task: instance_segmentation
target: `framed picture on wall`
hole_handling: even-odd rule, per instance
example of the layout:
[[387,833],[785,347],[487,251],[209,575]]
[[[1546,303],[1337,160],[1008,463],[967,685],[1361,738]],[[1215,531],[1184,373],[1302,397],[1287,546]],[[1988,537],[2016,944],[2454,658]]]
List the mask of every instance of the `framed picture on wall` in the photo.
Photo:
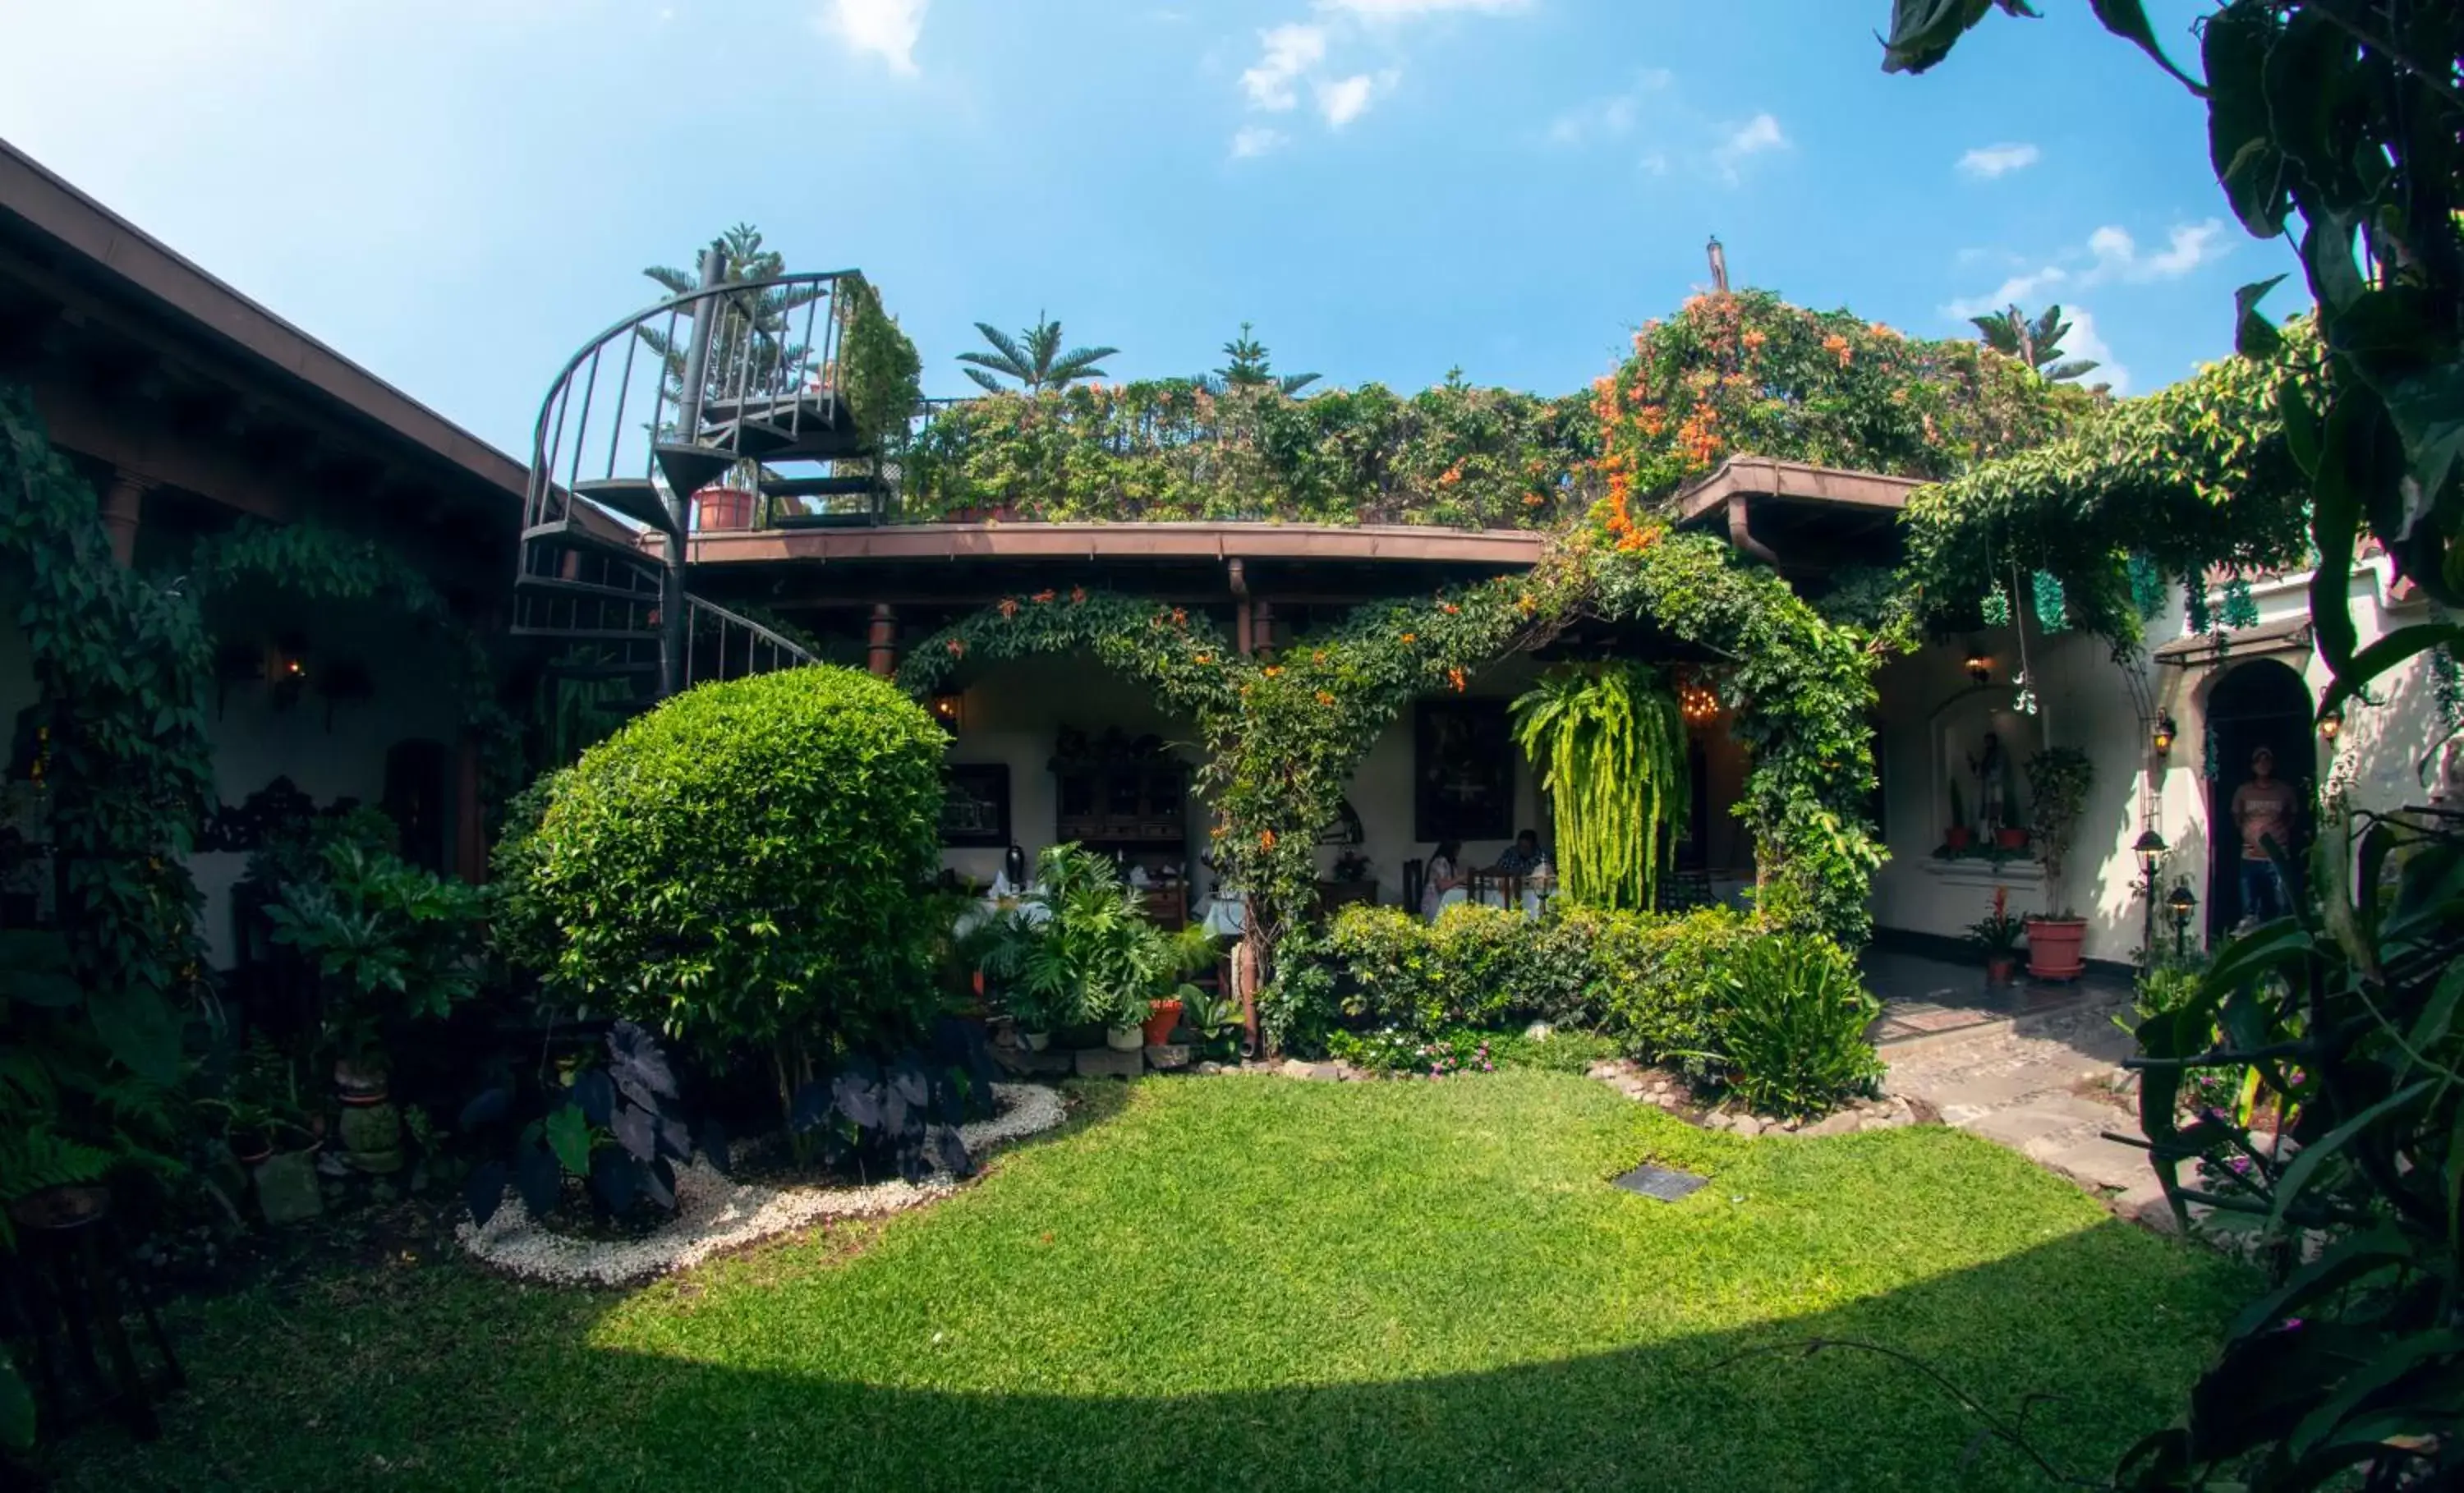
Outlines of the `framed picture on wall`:
[[1418,706],[1415,738],[1414,838],[1419,842],[1503,840],[1513,835],[1513,754],[1507,703],[1502,700],[1425,700]]
[[945,768],[945,797],[940,824],[940,843],[946,847],[1004,847],[1012,842],[1009,768],[1006,763],[982,764],[951,764]]

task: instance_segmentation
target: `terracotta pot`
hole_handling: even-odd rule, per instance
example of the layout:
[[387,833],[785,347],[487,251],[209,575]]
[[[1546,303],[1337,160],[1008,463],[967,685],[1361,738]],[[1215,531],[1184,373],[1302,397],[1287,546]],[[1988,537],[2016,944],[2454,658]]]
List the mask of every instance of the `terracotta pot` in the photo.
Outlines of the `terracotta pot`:
[[697,531],[752,529],[757,494],[715,484],[697,491],[693,495],[693,527]]
[[1144,1031],[1140,1025],[1131,1025],[1107,1027],[1105,1034],[1106,1046],[1114,1051],[1136,1051],[1144,1045]]
[[1177,997],[1151,1001],[1151,1014],[1144,1024],[1143,1033],[1146,1045],[1162,1045],[1168,1043],[1172,1033],[1178,1023],[1183,1008],[1182,1003]]
[[2082,953],[2086,925],[2085,920],[2032,918],[2025,923],[2029,949],[2028,972],[2034,977],[2041,979],[2075,979],[2084,973]]
[[235,1161],[244,1168],[253,1168],[270,1157],[274,1153],[271,1138],[260,1131],[228,1137],[227,1141]]
[[1986,963],[1987,985],[1991,988],[2007,988],[2014,983],[2017,959],[2016,954],[1991,954],[1987,956]]
[[2013,851],[2024,849],[2029,842],[2029,831],[2023,827],[2001,827],[1995,831],[1995,845],[1998,850]]
[[1946,830],[1946,845],[1954,851],[1969,848],[1972,840],[1972,830],[1967,825],[1954,825]]

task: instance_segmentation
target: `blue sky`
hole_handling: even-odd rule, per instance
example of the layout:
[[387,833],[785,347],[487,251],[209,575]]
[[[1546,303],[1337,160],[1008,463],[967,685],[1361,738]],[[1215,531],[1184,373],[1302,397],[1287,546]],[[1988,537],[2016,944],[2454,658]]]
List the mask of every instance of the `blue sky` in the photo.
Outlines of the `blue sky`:
[[[2232,225],[2205,157],[2204,109],[2069,0],[2039,22],[1991,21],[1926,77],[1884,77],[1875,37],[1890,0],[0,0],[0,135],[284,317],[517,455],[547,382],[574,346],[655,295],[641,267],[689,263],[697,244],[735,220],[755,221],[796,268],[863,267],[925,353],[928,392],[965,390],[954,361],[979,318],[1013,328],[1048,310],[1076,340],[1118,344],[1114,378],[1202,371],[1246,318],[1284,369],[1417,388],[1446,374],[1547,391],[1576,389],[1608,367],[1635,327],[1705,284],[1705,238],[1724,239],[1735,282],[1940,336],[2001,295],[2083,309],[2072,352],[2101,356],[2141,393],[2230,350],[2232,287],[2294,266]],[[2158,0],[2149,9],[2187,63],[2198,3]]]

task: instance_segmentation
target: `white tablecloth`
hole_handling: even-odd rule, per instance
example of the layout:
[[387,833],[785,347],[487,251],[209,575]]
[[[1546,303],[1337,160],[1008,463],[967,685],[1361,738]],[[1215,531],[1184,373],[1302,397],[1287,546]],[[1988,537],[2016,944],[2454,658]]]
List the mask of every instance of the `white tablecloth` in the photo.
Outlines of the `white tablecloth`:
[[1208,897],[1201,924],[1211,935],[1226,938],[1239,938],[1245,934],[1246,913],[1244,897],[1219,895]]

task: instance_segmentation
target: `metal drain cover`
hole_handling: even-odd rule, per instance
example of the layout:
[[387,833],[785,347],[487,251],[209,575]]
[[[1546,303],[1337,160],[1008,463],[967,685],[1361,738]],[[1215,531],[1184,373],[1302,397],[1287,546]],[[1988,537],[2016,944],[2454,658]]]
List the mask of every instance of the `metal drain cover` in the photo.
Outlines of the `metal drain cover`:
[[1673,1203],[1707,1184],[1707,1177],[1646,1163],[1614,1179],[1614,1185],[1636,1194]]

